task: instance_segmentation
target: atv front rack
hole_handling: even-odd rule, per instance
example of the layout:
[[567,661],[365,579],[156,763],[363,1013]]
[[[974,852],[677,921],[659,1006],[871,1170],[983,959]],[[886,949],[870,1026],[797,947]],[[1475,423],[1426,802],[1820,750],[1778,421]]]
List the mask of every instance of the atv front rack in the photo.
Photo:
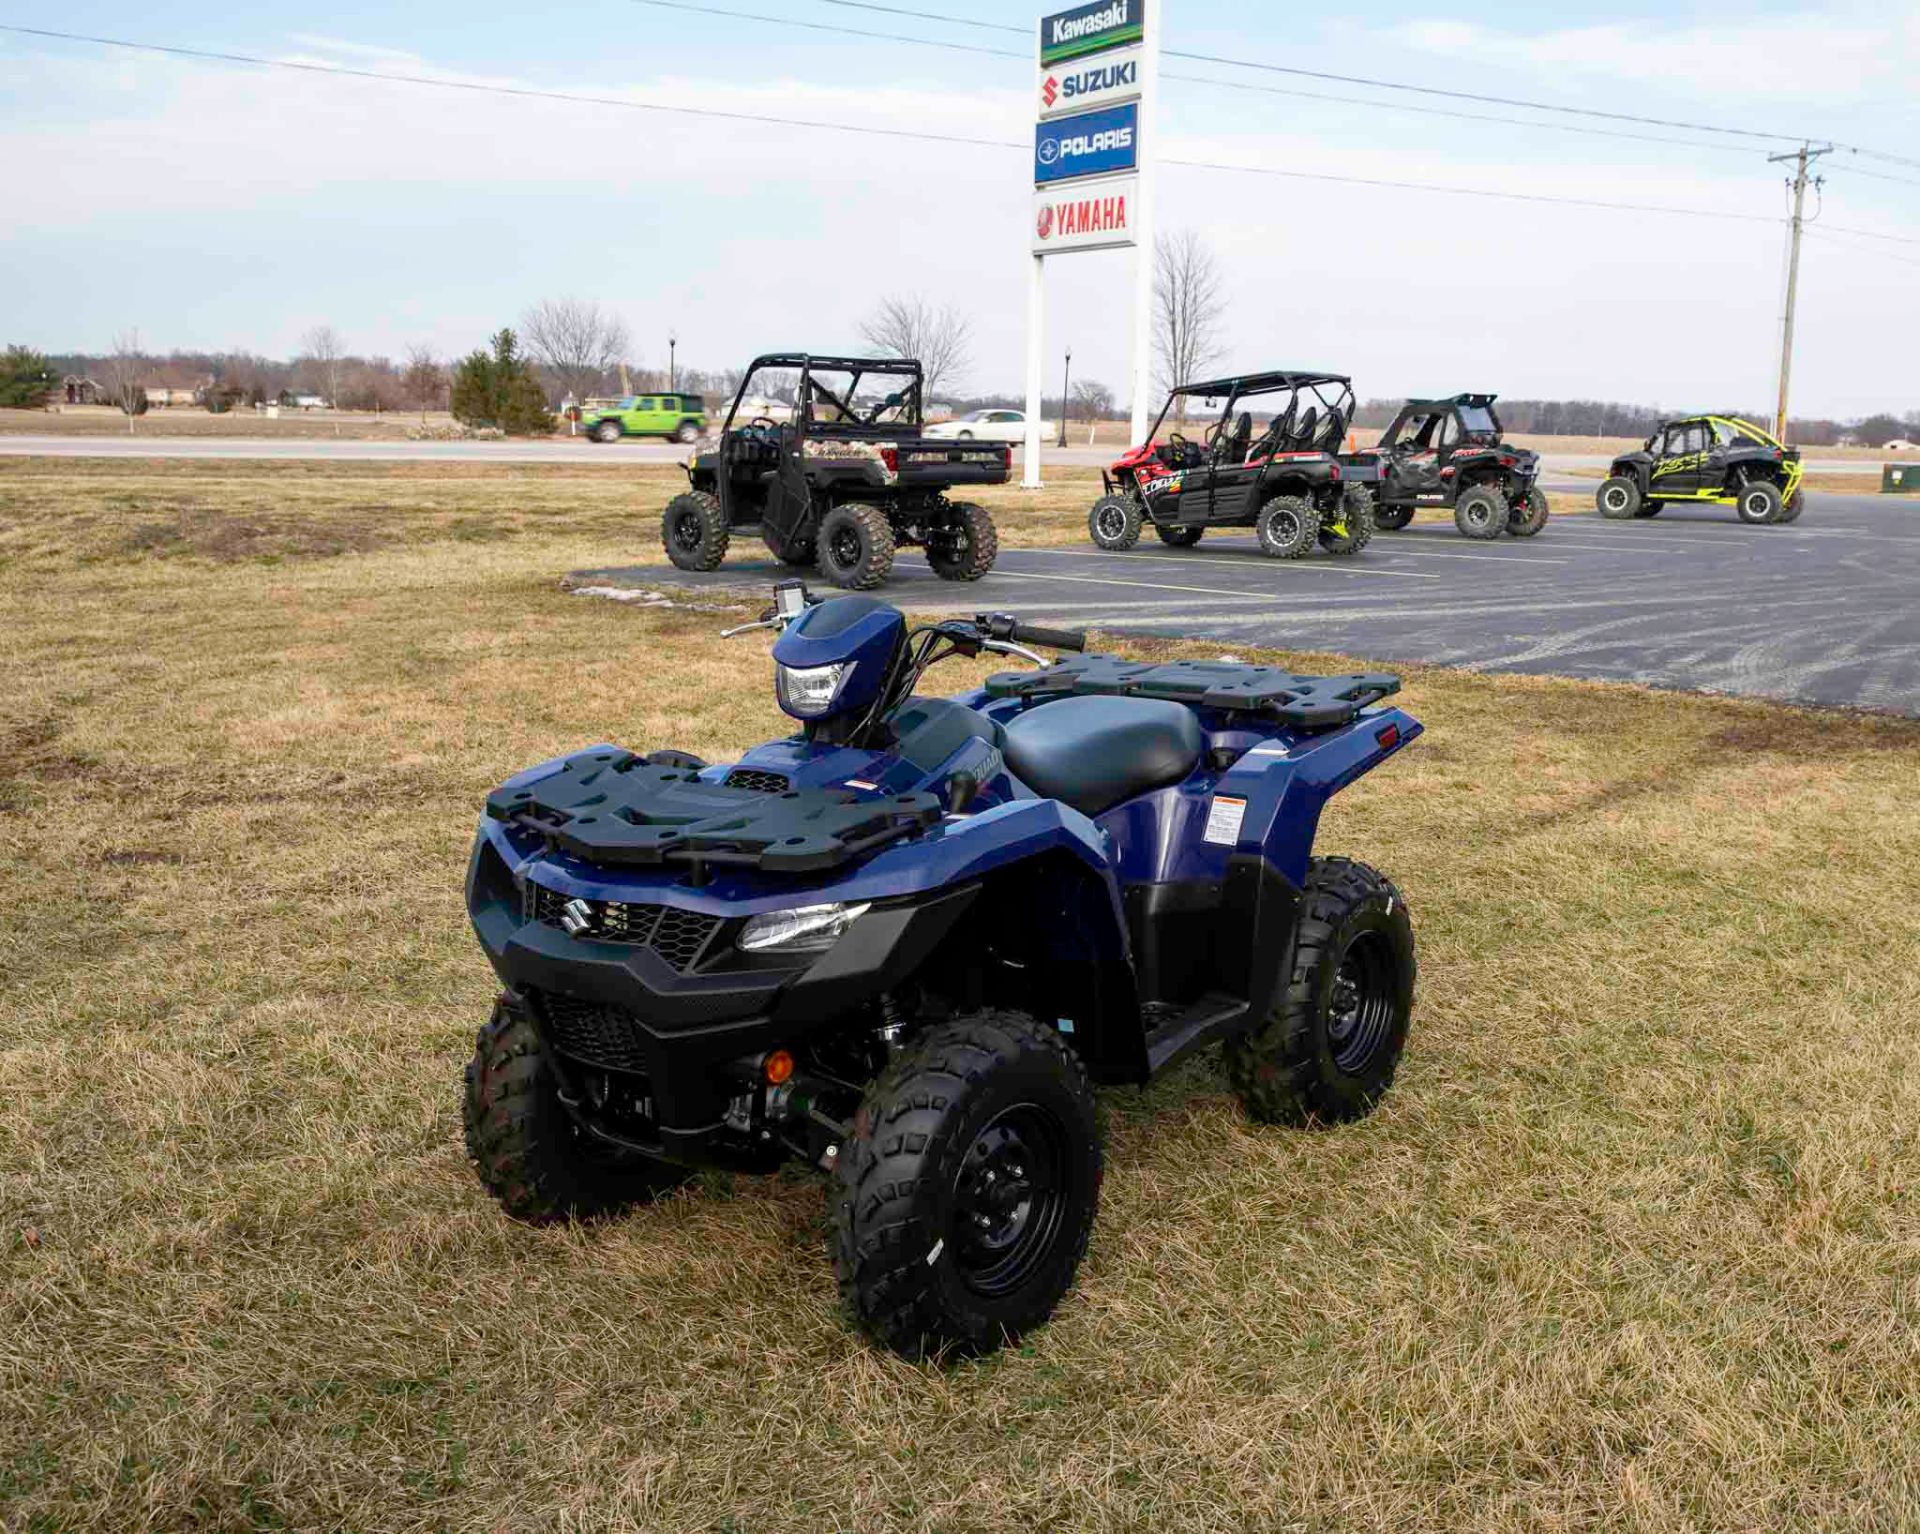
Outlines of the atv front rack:
[[1168,701],[1226,712],[1255,714],[1306,730],[1328,729],[1350,722],[1366,707],[1399,691],[1401,678],[1388,673],[1364,673],[1328,677],[1295,675],[1270,666],[1184,660],[1162,664],[1130,662],[1115,655],[1070,655],[1041,670],[999,673],[989,677],[984,685],[990,696],[1037,702],[1070,695],[1124,696]]
[[517,829],[539,835],[551,849],[602,865],[655,866],[670,864],[742,866],[777,873],[809,873],[836,868],[939,822],[943,805],[930,793],[865,797],[844,789],[804,789],[775,794],[700,780],[694,771],[651,763],[631,753],[602,751],[570,758],[553,774],[526,788],[500,788],[487,797],[486,814]]

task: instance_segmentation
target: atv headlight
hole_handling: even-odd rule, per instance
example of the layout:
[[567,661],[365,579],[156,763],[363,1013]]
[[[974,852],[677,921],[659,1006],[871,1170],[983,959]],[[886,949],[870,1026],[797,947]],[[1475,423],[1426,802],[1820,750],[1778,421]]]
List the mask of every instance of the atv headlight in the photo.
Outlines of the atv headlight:
[[845,675],[851,668],[851,663],[843,662],[824,666],[807,668],[777,667],[777,686],[779,699],[784,709],[798,717],[812,717],[826,713],[832,705]]
[[870,903],[831,903],[777,910],[754,916],[747,921],[737,939],[738,948],[752,952],[795,952],[824,951],[840,939],[855,920],[870,908]]

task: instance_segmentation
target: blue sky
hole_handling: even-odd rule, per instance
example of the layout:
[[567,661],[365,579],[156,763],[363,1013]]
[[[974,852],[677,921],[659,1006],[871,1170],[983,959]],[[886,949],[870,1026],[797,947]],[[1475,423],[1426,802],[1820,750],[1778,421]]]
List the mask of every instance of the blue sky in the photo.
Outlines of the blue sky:
[[[133,325],[150,348],[232,346],[285,355],[314,323],[332,323],[354,350],[399,354],[415,340],[463,351],[539,297],[598,297],[628,318],[641,364],[662,362],[670,328],[685,360],[717,369],[765,348],[852,346],[860,316],[879,294],[918,292],[974,315],[973,386],[1016,388],[1023,354],[1026,160],[1020,150],[910,142],[222,66],[0,34],[0,271],[0,340],[99,348]],[[1162,226],[1199,228],[1220,253],[1230,306],[1220,365],[1342,367],[1368,396],[1472,388],[1689,406],[1765,403],[1774,366],[1782,245],[1779,227],[1348,187],[1170,166],[1162,172]],[[1168,46],[1203,53],[1688,120],[1821,135],[1920,159],[1920,8],[1752,7],[1380,7],[1349,14],[1165,0]],[[1029,134],[1031,66],[1007,59],[702,15],[632,0],[534,13],[476,4],[191,6],[0,4],[0,23],[734,111],[1017,140]],[[1374,100],[1367,106],[1169,81],[1159,126],[1164,152],[1184,159],[1774,216],[1784,205],[1779,170],[1738,139],[1703,148],[1433,117],[1391,108],[1444,102],[1169,60],[1168,71]],[[1828,226],[1806,244],[1795,407],[1838,414],[1920,406],[1920,245],[1868,240],[1858,230],[1920,239],[1920,185],[1871,179],[1866,168],[1920,182],[1920,168],[1836,157],[1823,205]],[[1125,384],[1130,255],[1101,253],[1051,264],[1047,351],[1076,350],[1075,372]],[[800,0],[712,0],[720,8],[1017,51],[1020,37]],[[1030,24],[1037,10],[1002,0],[949,8],[900,0],[948,16]]]

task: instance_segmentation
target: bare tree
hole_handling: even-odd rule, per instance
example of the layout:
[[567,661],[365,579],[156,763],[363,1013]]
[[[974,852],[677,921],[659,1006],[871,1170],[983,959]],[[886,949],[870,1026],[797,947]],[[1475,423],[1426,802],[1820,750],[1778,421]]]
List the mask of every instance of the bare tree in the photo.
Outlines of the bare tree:
[[310,330],[303,339],[303,356],[317,376],[330,407],[337,408],[342,363],[345,358],[344,345],[338,333],[329,325],[322,324]]
[[[1194,380],[1220,355],[1218,328],[1224,307],[1223,284],[1217,259],[1200,234],[1189,230],[1156,238],[1153,316],[1156,376],[1163,390]],[[1184,400],[1178,418],[1184,421]]]
[[594,301],[568,297],[541,301],[523,315],[519,332],[531,356],[563,386],[565,392],[581,400],[597,390],[606,373],[620,364],[630,345],[626,324]]
[[440,400],[446,386],[445,372],[433,350],[428,345],[416,343],[408,348],[406,367],[401,379],[403,397],[418,407],[423,425],[429,408]]
[[936,307],[920,296],[886,298],[859,326],[863,339],[877,351],[887,356],[918,359],[923,369],[925,402],[938,398],[943,383],[957,383],[968,366],[971,341],[971,322],[950,306]]
[[1099,421],[1111,415],[1115,406],[1115,392],[1106,385],[1090,378],[1074,383],[1068,415],[1077,414],[1090,425],[1088,441],[1091,446]]
[[105,362],[112,402],[122,409],[127,418],[129,434],[134,434],[134,420],[145,408],[144,378],[149,364],[140,347],[138,328],[117,334],[113,339],[112,350]]

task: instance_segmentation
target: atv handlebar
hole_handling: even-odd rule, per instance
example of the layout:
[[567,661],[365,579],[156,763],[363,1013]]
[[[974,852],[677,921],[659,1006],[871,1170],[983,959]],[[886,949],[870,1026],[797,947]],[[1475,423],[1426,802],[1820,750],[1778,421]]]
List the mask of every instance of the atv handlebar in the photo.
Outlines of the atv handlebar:
[[1018,643],[1038,645],[1058,650],[1085,651],[1087,636],[1084,632],[1057,630],[1022,622],[1007,614],[976,614],[975,622],[990,638]]

